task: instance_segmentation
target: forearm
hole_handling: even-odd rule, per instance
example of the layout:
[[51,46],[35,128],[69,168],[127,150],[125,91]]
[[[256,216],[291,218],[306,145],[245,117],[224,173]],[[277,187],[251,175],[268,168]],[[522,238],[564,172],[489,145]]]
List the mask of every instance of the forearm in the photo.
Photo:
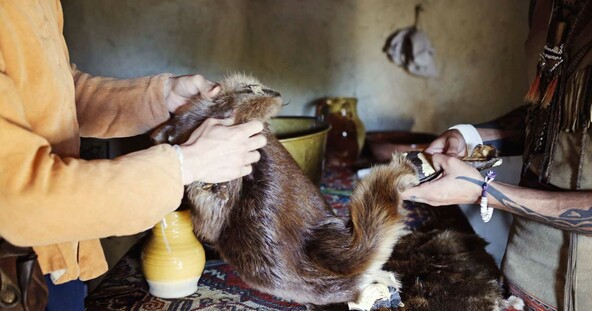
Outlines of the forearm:
[[525,123],[527,110],[528,106],[522,106],[492,121],[475,125],[484,143],[495,146],[504,156],[519,155],[521,154],[524,146],[525,128]]
[[164,84],[169,75],[165,74],[149,77],[123,80],[101,77],[94,77],[73,68],[72,73],[74,78],[77,113],[80,129],[80,136],[87,137],[108,138],[133,136],[147,132],[169,118],[169,112],[164,102],[163,95]]
[[37,152],[19,151],[0,155],[10,161],[0,164],[0,235],[17,245],[34,246],[100,238],[109,236],[130,235],[150,228],[169,212],[178,207],[183,193],[183,188],[180,178],[177,156],[171,146],[159,145],[144,151],[134,153],[112,160],[99,160],[87,161],[70,158],[61,158],[49,153],[49,148],[39,148]]
[[[498,209],[507,211],[517,215],[522,216],[551,225],[563,230],[571,231],[575,231],[583,234],[592,235],[592,191],[575,191],[555,192],[539,190],[515,186],[497,182],[493,182],[489,187],[488,192],[488,201],[490,206]],[[474,179],[467,177],[456,177],[459,179],[465,180],[478,185],[482,185],[484,181]]]

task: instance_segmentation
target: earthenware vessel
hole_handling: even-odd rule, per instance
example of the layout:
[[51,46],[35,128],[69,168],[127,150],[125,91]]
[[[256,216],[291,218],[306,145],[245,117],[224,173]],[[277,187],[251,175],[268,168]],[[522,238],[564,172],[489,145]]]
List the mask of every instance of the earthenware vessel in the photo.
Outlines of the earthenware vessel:
[[313,117],[297,116],[283,116],[273,118],[269,121],[270,129],[279,141],[287,150],[294,159],[305,174],[315,185],[320,185],[322,176],[327,137],[330,127],[327,123],[319,120]]
[[329,97],[318,103],[316,113],[317,117],[331,125],[331,129],[328,134],[326,156],[328,166],[351,166],[356,163],[362,150],[366,134],[365,127],[358,115],[357,110],[357,99],[350,97]]
[[149,287],[150,294],[162,298],[178,298],[190,295],[197,291],[197,285],[205,265],[205,254],[203,246],[197,239],[194,234],[189,210],[179,210],[169,214],[159,223],[154,226],[150,236],[142,251],[141,260],[143,272]]
[[437,136],[433,134],[416,132],[393,130],[387,131],[368,131],[366,137],[366,144],[367,144],[372,156],[372,161],[382,163],[389,162],[392,158],[392,154],[396,152],[423,151]]

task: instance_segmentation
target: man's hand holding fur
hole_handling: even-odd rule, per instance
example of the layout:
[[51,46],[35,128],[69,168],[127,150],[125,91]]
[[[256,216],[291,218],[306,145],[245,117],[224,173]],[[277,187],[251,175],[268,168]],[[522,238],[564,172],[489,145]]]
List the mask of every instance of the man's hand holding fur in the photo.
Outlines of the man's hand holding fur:
[[263,129],[263,123],[256,120],[241,124],[235,125],[233,119],[221,119],[209,118],[194,131],[186,142],[180,145],[184,157],[183,174],[183,184],[186,185],[196,181],[208,183],[217,183],[224,182],[245,176],[252,172],[251,164],[259,161],[260,157],[259,149],[264,147],[267,142],[266,137],[260,134]]
[[175,113],[176,109],[186,103],[190,100],[194,100],[202,98],[210,98],[216,95],[220,92],[220,85],[203,77],[202,75],[186,75],[182,76],[171,77],[165,81],[163,92],[163,98],[170,113]]
[[481,190],[479,186],[457,177],[464,176],[479,180],[483,178],[479,172],[474,168],[465,163],[460,159],[442,154],[434,154],[432,157],[432,163],[436,171],[442,170],[441,176],[434,180],[406,190],[401,194],[403,199],[418,202],[426,203],[433,206],[437,206],[455,204],[469,204],[478,203],[480,198]]

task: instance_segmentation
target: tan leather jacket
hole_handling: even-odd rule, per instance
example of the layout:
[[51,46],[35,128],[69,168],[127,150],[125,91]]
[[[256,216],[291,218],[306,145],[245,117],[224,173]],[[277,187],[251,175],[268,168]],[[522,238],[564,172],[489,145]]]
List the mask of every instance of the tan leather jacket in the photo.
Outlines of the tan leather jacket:
[[105,272],[107,267],[98,238],[117,235],[129,235],[148,229],[180,204],[183,192],[178,158],[173,148],[163,145],[110,160],[79,160],[80,137],[119,137],[136,135],[147,131],[167,119],[169,114],[162,98],[163,83],[168,76],[164,75],[121,81],[84,74],[71,67],[66,45],[62,34],[63,18],[59,1],[13,0],[0,1],[0,235],[15,245],[32,246],[38,254],[43,273],[65,269],[66,273],[55,283],[60,283],[79,277],[84,280],[93,278]]

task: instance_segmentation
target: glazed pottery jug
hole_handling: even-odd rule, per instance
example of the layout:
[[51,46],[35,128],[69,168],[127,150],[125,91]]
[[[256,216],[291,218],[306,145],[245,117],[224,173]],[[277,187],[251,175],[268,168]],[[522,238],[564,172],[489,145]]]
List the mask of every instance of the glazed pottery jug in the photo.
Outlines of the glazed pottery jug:
[[141,261],[144,275],[149,287],[150,294],[162,298],[178,298],[187,296],[197,291],[197,285],[205,265],[205,254],[203,246],[197,239],[194,234],[189,210],[181,210],[170,213],[159,223],[153,227],[151,236],[142,250]]
[[327,137],[326,158],[328,166],[350,166],[356,163],[363,147],[366,132],[364,125],[360,119],[357,112],[357,99],[345,97],[329,97],[317,104],[317,117],[329,123],[331,127]]

